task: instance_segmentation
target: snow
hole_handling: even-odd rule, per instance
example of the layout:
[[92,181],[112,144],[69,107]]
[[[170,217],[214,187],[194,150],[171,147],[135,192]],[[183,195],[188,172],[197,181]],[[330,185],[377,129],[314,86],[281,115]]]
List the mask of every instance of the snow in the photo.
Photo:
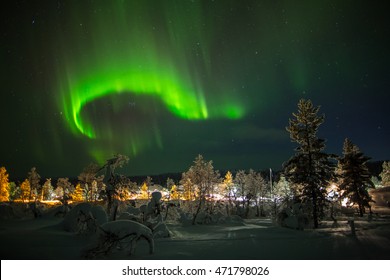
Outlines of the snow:
[[[339,219],[335,225],[331,220],[322,222],[320,228],[316,230],[296,230],[280,227],[267,218],[242,220],[242,222],[230,222],[226,218],[225,223],[188,225],[184,225],[178,222],[167,223],[166,227],[169,232],[169,237],[157,238],[161,233],[155,233],[155,249],[154,254],[149,254],[149,244],[141,239],[138,243],[135,252],[130,257],[128,252],[117,251],[107,256],[98,257],[106,259],[274,259],[390,259],[390,209],[385,207],[373,208],[375,214],[370,222],[367,216],[360,218],[355,218],[356,236],[352,237],[347,216]],[[92,242],[92,237],[65,231],[61,224],[62,218],[47,215],[36,219],[30,216],[19,219],[2,219],[0,227],[0,237],[1,259],[81,259],[83,250]],[[166,230],[163,225],[159,225],[162,231]]]

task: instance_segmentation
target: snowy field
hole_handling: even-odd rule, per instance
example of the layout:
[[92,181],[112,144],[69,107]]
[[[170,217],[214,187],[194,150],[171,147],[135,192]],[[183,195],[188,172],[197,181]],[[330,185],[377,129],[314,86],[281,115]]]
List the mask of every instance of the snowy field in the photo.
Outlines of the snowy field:
[[[274,225],[270,219],[249,219],[242,222],[228,224],[184,226],[177,223],[167,223],[168,227],[172,237],[155,239],[155,253],[150,255],[146,241],[140,241],[135,250],[135,254],[130,256],[122,251],[117,251],[107,256],[99,257],[105,259],[200,259],[204,260],[209,259],[292,259],[301,260],[312,259],[316,260],[359,259],[363,260],[378,259],[390,259],[390,211],[387,207],[374,208],[374,215],[370,222],[367,217],[355,218],[356,236],[352,236],[346,217],[339,219],[336,226],[330,221],[323,221],[319,229],[299,231]],[[36,219],[31,218],[2,220],[0,227],[0,237],[1,259],[82,259],[82,253],[91,241],[91,237],[84,236],[64,231],[60,223],[63,218],[49,217],[43,217]]]

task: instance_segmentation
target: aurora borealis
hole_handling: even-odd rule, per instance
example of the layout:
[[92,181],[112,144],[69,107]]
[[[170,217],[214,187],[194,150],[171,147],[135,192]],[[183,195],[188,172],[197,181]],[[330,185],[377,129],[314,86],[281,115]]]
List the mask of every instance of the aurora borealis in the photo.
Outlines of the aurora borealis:
[[341,153],[343,138],[348,137],[374,160],[390,159],[388,115],[389,93],[389,21],[382,4],[362,1],[289,1],[196,1],[151,1],[11,1],[6,6],[7,16],[2,18],[2,89],[1,118],[4,122],[0,164],[6,166],[12,176],[23,176],[33,165],[45,176],[75,176],[90,162],[102,162],[116,152],[128,155],[131,159],[124,173],[142,175],[184,171],[198,153],[213,161],[216,169],[280,169],[283,162],[292,155],[294,147],[284,129],[300,98],[310,98],[327,117],[318,135],[327,139],[328,152]]

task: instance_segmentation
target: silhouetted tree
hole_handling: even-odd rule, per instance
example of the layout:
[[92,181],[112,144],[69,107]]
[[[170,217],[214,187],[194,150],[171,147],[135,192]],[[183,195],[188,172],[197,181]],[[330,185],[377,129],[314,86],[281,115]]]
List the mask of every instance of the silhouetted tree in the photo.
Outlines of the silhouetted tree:
[[370,173],[366,165],[366,163],[370,158],[363,154],[356,145],[354,145],[348,138],[344,140],[343,155],[339,160],[337,171],[339,178],[339,187],[341,194],[341,198],[348,198],[352,202],[357,204],[359,208],[359,213],[361,217],[365,212],[365,207],[369,207],[371,212],[371,209],[369,203],[372,199],[368,192],[368,188],[373,188],[375,187],[370,178]]
[[293,113],[294,118],[289,120],[289,126],[285,128],[290,134],[291,140],[299,145],[296,149],[296,154],[284,164],[284,175],[291,184],[294,192],[294,196],[297,200],[305,203],[310,201],[312,214],[315,229],[318,227],[320,217],[323,215],[323,210],[326,199],[326,188],[330,181],[333,175],[333,169],[330,160],[331,156],[323,152],[325,145],[325,140],[317,138],[317,133],[319,126],[324,122],[324,116],[318,116],[320,107],[314,107],[310,100],[301,99],[298,104],[298,113]]

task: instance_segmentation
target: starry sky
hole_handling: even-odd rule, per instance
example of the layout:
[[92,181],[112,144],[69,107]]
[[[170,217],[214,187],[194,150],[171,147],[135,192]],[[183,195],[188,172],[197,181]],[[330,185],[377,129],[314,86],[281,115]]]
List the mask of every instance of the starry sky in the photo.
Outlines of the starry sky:
[[376,160],[390,159],[389,107],[390,65],[389,53],[390,24],[385,3],[368,1],[295,1],[199,0],[57,1],[27,1],[9,1],[4,5],[1,20],[1,91],[0,114],[2,125],[0,152],[0,165],[6,167],[11,177],[25,176],[33,165],[42,176],[76,176],[91,162],[102,163],[117,152],[131,157],[129,163],[121,172],[130,175],[146,175],[186,171],[198,153],[213,161],[215,169],[224,170],[281,168],[283,162],[293,155],[295,146],[285,128],[301,97],[311,99],[315,105],[321,105],[321,113],[325,114],[325,122],[320,128],[319,137],[327,139],[327,152],[341,154],[344,137],[348,137],[367,155]]

